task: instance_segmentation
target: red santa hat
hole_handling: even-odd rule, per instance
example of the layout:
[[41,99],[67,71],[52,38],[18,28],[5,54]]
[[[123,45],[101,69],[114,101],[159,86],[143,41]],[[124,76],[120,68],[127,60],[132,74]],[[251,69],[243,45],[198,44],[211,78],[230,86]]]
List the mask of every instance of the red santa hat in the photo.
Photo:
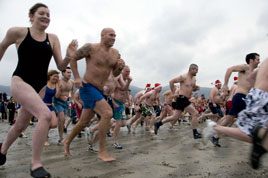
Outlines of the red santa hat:
[[222,85],[221,84],[220,80],[216,80],[215,83],[216,87],[218,85]]
[[146,88],[151,88],[151,84],[149,83],[145,85],[147,86],[144,88],[148,89]]
[[162,87],[160,83],[155,83],[154,89],[156,89]]

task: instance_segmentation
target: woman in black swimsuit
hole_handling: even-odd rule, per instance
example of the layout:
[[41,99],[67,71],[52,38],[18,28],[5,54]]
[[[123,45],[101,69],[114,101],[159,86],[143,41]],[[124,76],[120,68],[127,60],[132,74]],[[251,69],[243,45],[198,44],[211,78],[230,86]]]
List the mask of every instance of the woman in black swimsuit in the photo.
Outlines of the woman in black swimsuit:
[[48,68],[52,55],[55,60],[58,69],[61,70],[65,69],[70,61],[74,57],[77,47],[77,41],[73,40],[68,46],[65,59],[62,60],[60,44],[58,38],[55,34],[47,34],[45,31],[50,22],[50,13],[48,7],[42,3],[37,3],[29,10],[29,16],[31,24],[31,28],[21,27],[16,27],[10,28],[0,45],[0,60],[1,60],[6,50],[10,45],[15,44],[17,49],[19,59],[17,67],[13,75],[11,83],[11,91],[12,95],[21,106],[15,125],[9,130],[7,137],[3,143],[0,143],[0,165],[4,164],[6,160],[6,155],[9,148],[18,137],[24,129],[26,129],[31,118],[33,116],[39,120],[37,124],[33,135],[32,152],[32,159],[30,171],[32,177],[50,177],[50,174],[42,167],[41,160],[41,155],[44,143],[46,139],[51,119],[51,112],[38,94],[41,88],[46,85]]

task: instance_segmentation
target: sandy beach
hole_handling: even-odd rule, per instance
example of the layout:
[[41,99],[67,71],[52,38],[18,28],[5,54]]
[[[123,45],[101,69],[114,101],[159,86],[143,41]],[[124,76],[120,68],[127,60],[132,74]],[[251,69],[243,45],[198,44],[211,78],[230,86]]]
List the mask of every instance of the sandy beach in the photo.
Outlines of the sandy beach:
[[[135,135],[128,133],[126,128],[122,128],[120,134],[119,143],[123,146],[123,150],[117,150],[112,146],[113,142],[112,138],[107,138],[107,146],[111,155],[115,157],[117,161],[109,163],[105,163],[97,158],[97,153],[87,152],[88,145],[83,134],[81,138],[75,138],[71,145],[72,158],[65,158],[63,146],[57,145],[58,134],[56,129],[51,130],[49,134],[49,141],[51,146],[44,148],[42,156],[43,166],[50,172],[54,178],[116,178],[120,177],[125,178],[173,178],[177,177],[188,178],[206,178],[210,177],[233,178],[241,177],[242,178],[268,178],[268,157],[266,154],[262,160],[262,167],[258,170],[254,170],[250,167],[249,160],[249,156],[251,145],[222,135],[220,142],[222,146],[221,148],[214,147],[211,142],[204,146],[200,139],[194,140],[192,136],[192,131],[190,125],[186,123],[182,123],[171,130],[168,128],[169,124],[161,127],[157,136],[144,131],[144,127],[139,126]],[[29,138],[18,138],[8,152],[6,165],[0,167],[0,178],[22,178],[29,177],[31,154],[32,133],[35,126],[29,126],[25,133]],[[0,138],[1,142],[5,138],[10,127],[6,122],[0,124]],[[204,124],[200,124],[199,130],[203,129]],[[67,129],[70,132],[72,125]]]

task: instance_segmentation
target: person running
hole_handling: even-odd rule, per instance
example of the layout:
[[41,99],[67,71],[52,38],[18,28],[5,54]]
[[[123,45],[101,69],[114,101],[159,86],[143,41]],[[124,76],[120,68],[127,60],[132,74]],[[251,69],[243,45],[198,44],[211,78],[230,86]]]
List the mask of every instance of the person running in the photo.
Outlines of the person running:
[[[105,142],[106,144],[106,135],[108,130],[110,126],[110,119],[113,115],[113,112],[111,108],[104,98],[103,93],[103,89],[104,85],[112,71],[114,76],[119,76],[124,67],[125,63],[120,57],[120,55],[118,51],[112,47],[115,41],[116,36],[115,31],[111,28],[104,28],[101,33],[101,39],[100,43],[92,44],[88,43],[84,45],[77,51],[74,59],[70,62],[72,71],[74,75],[76,88],[80,88],[79,90],[81,99],[84,104],[80,120],[78,122],[73,128],[72,132],[65,138],[64,142],[65,153],[67,157],[71,156],[70,151],[70,144],[75,137],[80,131],[86,127],[95,114],[94,111],[100,115],[101,119],[99,125],[99,148],[98,157],[104,161],[114,161],[115,159],[109,155],[106,149]],[[83,58],[87,59],[86,60],[86,71],[84,75],[83,80],[79,75],[77,67],[77,61]]]
[[154,88],[153,89],[142,96],[141,97],[138,102],[137,104],[139,105],[142,103],[143,103],[141,106],[141,119],[142,117],[145,121],[145,130],[147,131],[151,131],[149,132],[154,133],[153,127],[154,121],[154,117],[155,119],[156,114],[153,107],[154,102],[159,99],[161,90],[162,90],[162,87],[160,83],[156,83]]
[[[238,72],[238,84],[235,95],[233,97],[232,102],[232,106],[230,110],[226,116],[225,116],[220,124],[222,126],[226,126],[233,122],[234,120],[241,111],[246,108],[245,98],[248,93],[253,86],[253,85],[248,79],[249,76],[257,67],[260,62],[259,54],[255,53],[251,53],[247,55],[245,59],[247,64],[236,65],[231,67],[226,70],[223,88],[226,92],[228,89],[228,82],[230,77],[233,72]],[[219,137],[220,136],[216,135],[212,138],[212,142],[218,146],[219,146]]]
[[[267,142],[268,110],[268,83],[266,82],[268,78],[268,74],[267,70],[268,66],[268,57],[261,64],[257,74],[254,86],[247,95],[245,99],[246,108],[239,113],[237,119],[237,128],[232,128],[224,126],[218,125],[217,123],[208,120],[206,128],[203,131],[203,143],[206,144],[211,137],[216,134],[223,134],[242,141],[253,143],[250,160],[251,162],[251,166],[255,169],[259,168],[260,159],[267,151]],[[249,78],[254,77],[254,73],[249,75]],[[254,59],[249,59],[252,61]]]
[[118,136],[120,129],[120,127],[124,127],[126,124],[125,106],[125,102],[129,99],[129,95],[128,92],[129,86],[132,80],[131,76],[130,75],[130,68],[127,66],[125,66],[120,76],[116,82],[116,87],[112,95],[114,108],[114,115],[115,123],[113,135],[114,141],[114,146],[116,149],[120,149],[124,148],[118,143]]
[[128,98],[125,104],[126,108],[125,111],[126,115],[126,119],[129,120],[131,118],[133,101],[131,93],[131,91],[132,90],[128,89]]
[[[78,122],[81,116],[83,105],[84,105],[83,102],[80,97],[79,93],[79,89],[77,89],[74,94],[73,101],[73,103],[71,107],[71,112],[70,116],[72,123],[77,123],[77,120]],[[81,138],[82,137],[82,133],[81,132],[78,134],[78,138]]]
[[223,103],[225,95],[221,90],[222,84],[220,80],[216,80],[215,83],[215,87],[213,87],[210,93],[209,97],[209,101],[208,106],[212,114],[208,114],[200,116],[202,117],[206,116],[207,117],[212,117],[217,121],[224,116],[222,110],[221,111],[221,106]]
[[194,106],[197,111],[198,109],[197,108],[198,94],[199,93],[195,93],[190,99],[189,101],[190,101],[193,106]]
[[232,106],[232,100],[234,95],[235,95],[237,87],[238,87],[237,82],[238,84],[238,78],[236,75],[234,78],[234,82],[231,87],[230,91],[229,96],[226,103],[226,116],[230,110]]
[[139,100],[142,96],[144,94],[150,91],[151,91],[151,84],[150,83],[146,84],[146,85],[145,89],[142,90],[136,93],[136,95],[134,97],[134,102],[135,116],[132,117],[127,125],[128,133],[130,133],[131,132],[131,128],[132,124],[136,122],[136,124],[132,127],[132,133],[134,134],[136,133],[136,129],[137,125],[141,120],[141,103],[139,106],[138,102]]
[[[105,99],[112,109],[114,115],[114,109],[112,95],[114,92],[117,85],[117,82],[116,82],[121,75],[120,75],[116,77],[113,74],[113,72],[110,72],[109,76],[104,85],[103,89],[104,97]],[[99,128],[99,122],[92,127],[90,129],[88,126],[85,130],[86,132],[86,140],[87,140],[89,145],[88,150],[90,152],[94,152],[96,151],[94,147],[94,146],[97,142],[99,139],[98,131],[95,135],[95,133]],[[109,128],[107,133],[108,134],[106,135],[111,137]],[[113,120],[114,119],[110,118],[111,125],[113,125]]]
[[[161,113],[163,106],[161,102],[160,95],[160,94],[159,92],[153,104],[154,111],[156,115],[156,117],[159,117]],[[156,86],[157,85],[159,84],[157,83],[155,83],[155,88]],[[156,118],[152,119],[155,120],[155,119]]]
[[165,91],[162,95],[162,99],[164,102],[164,106],[161,112],[159,118],[158,116],[156,120],[158,121],[162,121],[164,117],[170,116],[173,115],[172,103],[174,98],[173,94],[172,94],[171,90],[169,90]]
[[[55,109],[52,103],[53,97],[55,96],[56,92],[56,90],[59,78],[59,72],[55,70],[50,70],[48,71],[47,80],[47,85],[40,90],[39,94],[40,96],[51,112],[52,118],[51,120],[49,129],[58,127],[57,126],[58,120],[55,111]],[[50,145],[47,138],[43,146],[50,146]]]
[[58,119],[58,129],[59,137],[58,144],[60,145],[62,144],[64,128],[65,129],[67,130],[68,129],[64,126],[66,118],[70,118],[69,119],[68,122],[71,122],[71,118],[67,117],[67,111],[69,107],[68,100],[70,95],[71,97],[72,103],[74,103],[74,83],[72,79],[71,78],[72,71],[71,71],[70,67],[68,67],[62,71],[62,77],[59,81],[58,83],[58,87],[57,91],[55,95],[54,101],[53,101],[56,108],[56,111]]
[[197,106],[196,109],[198,110],[199,114],[202,114],[204,112],[206,103],[206,98],[204,94],[200,94],[202,95],[198,98],[197,102]]
[[234,95],[232,99],[232,105],[230,109],[230,110],[221,124],[223,126],[225,126],[233,122],[233,120],[237,117],[238,113],[244,109],[245,109],[246,105],[244,100],[246,96],[249,92],[252,87],[253,87],[253,83],[252,83],[248,80],[248,76],[257,68],[259,63],[260,63],[260,59],[259,54],[255,53],[251,53],[247,55],[245,60],[247,64],[236,65],[231,67],[227,69],[225,76],[225,81],[223,87],[223,89],[227,91],[228,89],[228,85],[229,79],[232,73],[234,72],[238,72],[238,77],[237,86],[234,91]]
[[197,131],[198,119],[197,121],[198,114],[199,116],[198,112],[193,106],[189,100],[189,98],[191,98],[193,90],[194,91],[196,91],[200,89],[200,87],[196,85],[196,75],[198,72],[198,66],[195,64],[191,64],[187,73],[173,79],[169,82],[170,88],[174,96],[175,96],[175,83],[180,83],[179,95],[177,98],[176,102],[173,106],[175,110],[173,115],[166,118],[162,121],[155,122],[155,126],[154,131],[156,135],[157,133],[159,128],[164,124],[171,121],[176,120],[180,118],[184,110],[186,110],[192,116],[191,120],[193,132],[193,136],[195,140],[196,139],[202,138],[201,134]]
[[6,155],[9,148],[22,132],[28,125],[29,121],[33,116],[39,120],[37,124],[33,135],[32,152],[32,159],[30,173],[32,177],[51,177],[50,173],[43,168],[41,162],[41,155],[48,132],[51,118],[51,112],[38,94],[41,88],[46,85],[48,68],[52,55],[59,70],[63,70],[74,56],[77,46],[77,42],[75,39],[68,45],[66,57],[62,60],[60,45],[58,38],[55,34],[49,34],[45,32],[46,28],[49,26],[50,20],[50,13],[48,8],[45,4],[37,3],[29,10],[29,16],[31,24],[31,28],[21,27],[16,27],[10,28],[0,45],[0,60],[1,60],[6,50],[10,45],[15,44],[18,52],[18,57],[19,59],[17,67],[13,75],[11,83],[11,92],[16,101],[21,105],[21,109],[19,110],[17,119],[13,127],[9,131],[7,136],[3,143],[0,143],[0,166],[6,163]]

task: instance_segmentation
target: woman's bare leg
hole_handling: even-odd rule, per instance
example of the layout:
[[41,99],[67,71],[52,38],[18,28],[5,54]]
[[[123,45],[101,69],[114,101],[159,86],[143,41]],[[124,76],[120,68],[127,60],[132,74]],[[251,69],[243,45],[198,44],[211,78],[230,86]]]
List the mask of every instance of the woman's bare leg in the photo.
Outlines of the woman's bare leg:
[[45,104],[40,97],[31,86],[26,83],[19,77],[16,76],[12,78],[11,88],[11,92],[17,102],[21,104],[21,108],[17,118],[17,120],[13,128],[9,132],[7,138],[3,144],[2,148],[3,152],[1,153],[6,153],[8,149],[20,134],[27,126],[32,115],[39,120],[37,124],[33,135],[32,152],[32,162],[31,169],[33,170],[37,168],[42,166],[41,161],[41,155],[43,148],[43,146],[47,136],[51,118],[51,112]]

